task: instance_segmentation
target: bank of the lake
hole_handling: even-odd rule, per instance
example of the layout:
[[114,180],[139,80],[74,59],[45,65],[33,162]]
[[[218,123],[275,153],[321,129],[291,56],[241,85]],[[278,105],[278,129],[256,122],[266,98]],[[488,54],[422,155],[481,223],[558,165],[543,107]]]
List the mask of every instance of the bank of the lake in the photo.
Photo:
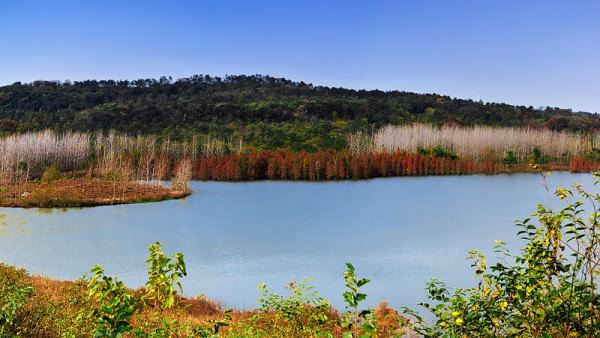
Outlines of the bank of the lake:
[[69,179],[59,179],[48,182],[30,182],[15,184],[8,184],[0,185],[0,207],[36,208],[53,208],[83,207],[152,202],[182,198],[187,196],[192,192],[188,189],[179,189],[156,184],[128,181],[111,181],[86,178],[73,178]]

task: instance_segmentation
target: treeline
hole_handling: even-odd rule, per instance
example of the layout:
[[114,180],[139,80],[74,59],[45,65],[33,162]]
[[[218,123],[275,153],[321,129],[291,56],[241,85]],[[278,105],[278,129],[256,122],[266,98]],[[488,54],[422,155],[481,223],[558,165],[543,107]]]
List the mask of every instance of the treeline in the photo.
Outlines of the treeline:
[[143,136],[133,137],[112,132],[84,133],[75,132],[57,133],[47,130],[42,132],[35,132],[20,134],[13,134],[6,137],[0,137],[0,183],[20,183],[42,178],[47,171],[77,175],[84,175],[116,180],[159,180],[170,179],[174,177],[191,178],[193,160],[200,156],[216,155],[223,154],[223,142],[209,139],[199,140],[194,139],[190,142],[178,142],[167,139],[161,140],[154,136]]
[[[245,180],[268,179],[310,180],[334,180],[413,175],[454,175],[480,173],[491,174],[502,172],[526,172],[532,169],[581,171],[585,172],[600,169],[600,163],[597,152],[582,151],[580,145],[582,141],[576,138],[562,140],[556,135],[541,134],[536,137],[548,141],[544,146],[534,147],[537,143],[526,142],[514,143],[511,149],[498,142],[497,148],[485,147],[470,153],[460,145],[469,145],[473,137],[467,137],[471,131],[454,130],[447,138],[449,148],[430,146],[438,143],[428,141],[432,135],[439,135],[428,128],[417,126],[408,134],[401,130],[387,141],[389,146],[400,139],[403,143],[396,146],[383,147],[368,136],[364,137],[363,147],[353,146],[347,150],[320,150],[312,152],[283,149],[255,151],[246,149],[241,143],[234,151],[235,145],[208,138],[180,142],[151,136],[141,136],[133,137],[114,132],[81,133],[77,132],[56,133],[48,130],[35,133],[13,134],[0,138],[0,183],[11,184],[33,181],[59,175],[96,177],[113,181],[122,180],[167,180],[175,178],[183,182],[190,179],[209,180]],[[494,130],[497,139],[501,139],[502,130]],[[475,128],[472,132],[479,136],[482,132]],[[461,149],[466,153],[457,153],[452,149]],[[414,133],[422,129],[426,133]],[[355,136],[352,145],[358,142]],[[562,152],[571,149],[569,153]]]
[[400,151],[389,153],[378,152],[358,154],[352,154],[346,151],[339,152],[330,150],[313,153],[278,150],[244,154],[232,154],[224,156],[211,156],[200,159],[194,172],[194,177],[201,180],[245,180],[268,179],[315,180],[358,179],[391,176],[420,175],[454,175],[478,173],[492,174],[501,168],[491,160],[485,160],[479,163],[467,160],[407,153]]
[[569,170],[575,172],[589,172],[600,169],[600,163],[575,156],[565,163],[554,163],[547,165],[532,163],[517,167],[490,158],[477,161],[445,155],[410,153],[402,151],[388,152],[376,152],[353,154],[346,151],[341,152],[329,150],[310,153],[304,151],[296,152],[281,150],[270,150],[257,153],[238,153],[222,156],[209,156],[196,160],[192,178],[200,180],[246,180],[269,179],[294,180],[329,180],[362,179],[381,177],[436,175],[496,174],[496,173],[527,171],[544,168],[556,170]]
[[258,149],[289,148],[295,150],[342,149],[346,148],[346,135],[358,131],[371,132],[387,124],[396,125],[417,122],[437,124],[516,126],[583,132],[600,130],[600,117],[595,114],[586,113],[557,108],[538,108],[460,99],[436,94],[420,94],[398,91],[360,90],[326,87],[267,76],[228,76],[223,78],[197,75],[174,81],[170,78],[142,79],[133,81],[95,80],[69,82],[39,81],[27,84],[17,83],[0,87],[0,133],[37,131],[49,128],[60,131],[91,131],[112,129],[126,133],[168,135],[178,139],[200,134],[223,140],[243,138],[245,143]]

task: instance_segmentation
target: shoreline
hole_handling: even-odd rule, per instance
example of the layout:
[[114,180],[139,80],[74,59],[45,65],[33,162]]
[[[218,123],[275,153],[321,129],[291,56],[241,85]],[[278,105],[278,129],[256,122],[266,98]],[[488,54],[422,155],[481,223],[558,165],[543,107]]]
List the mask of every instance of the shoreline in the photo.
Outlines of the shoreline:
[[[99,179],[77,177],[79,178],[63,178],[50,182],[43,182],[37,181],[20,184],[0,184],[0,207],[13,208],[74,208],[158,202],[184,198],[192,194],[192,190],[184,188],[176,188],[158,182],[124,181],[111,181]],[[386,178],[413,177],[480,176],[513,175],[518,174],[538,174],[546,172],[579,173],[591,173],[595,170],[583,171],[575,171],[555,165],[545,165],[535,169],[526,170],[522,167],[511,170],[501,170],[491,173],[476,172],[468,173],[409,173],[398,175],[380,175],[368,177],[354,178],[320,179],[288,178],[226,179],[204,179],[194,178],[190,182],[216,182],[243,183],[273,181],[278,182],[291,182],[324,183],[358,181]]]

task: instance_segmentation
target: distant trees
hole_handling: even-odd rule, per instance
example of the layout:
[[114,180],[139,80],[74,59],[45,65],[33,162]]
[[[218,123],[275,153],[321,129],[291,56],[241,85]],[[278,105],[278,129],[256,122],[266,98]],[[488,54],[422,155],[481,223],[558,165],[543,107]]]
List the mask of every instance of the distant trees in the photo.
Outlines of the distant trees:
[[584,132],[600,130],[600,117],[594,114],[573,112],[568,109],[551,108],[535,109],[531,107],[458,99],[436,94],[419,94],[399,91],[355,90],[319,86],[261,75],[216,77],[196,75],[191,77],[175,80],[167,77],[129,81],[95,80],[67,82],[41,81],[26,84],[18,83],[0,87],[0,133],[35,131],[50,128],[61,131],[89,131],[114,129],[120,132],[165,135],[180,140],[198,134],[224,140],[243,138],[246,144],[261,150],[283,148],[313,152],[319,149],[346,149],[346,135],[358,131],[369,132],[388,124],[403,124],[417,122],[426,122],[438,125],[450,124],[468,126],[476,125],[515,126]]
[[210,156],[199,159],[194,177],[201,180],[246,180],[269,179],[306,180],[329,180],[358,179],[391,176],[420,175],[453,175],[477,173],[495,174],[500,169],[499,164],[492,160],[485,161],[478,163],[468,160],[417,154],[398,151],[389,153],[383,152],[377,152],[354,154],[347,151],[319,151],[315,153],[286,151],[282,150],[269,150],[258,153],[236,153],[218,157]]
[[175,189],[186,191],[190,191],[189,182],[192,178],[193,170],[193,164],[192,160],[188,157],[184,157],[177,162],[174,169],[173,178],[172,182]]
[[[0,138],[0,183],[17,183],[41,178],[43,173],[50,168],[61,173],[86,174],[115,181],[126,180],[156,180],[169,179],[173,174],[183,183],[191,178],[192,164],[196,158],[196,154],[204,152],[204,148],[198,143],[186,143],[171,141],[167,139],[159,139],[153,136],[133,137],[111,131],[106,133],[88,133],[72,132],[58,133],[48,130],[40,132],[32,132],[20,134],[13,134]],[[216,142],[207,139],[203,145],[210,144],[210,153],[216,153]]]
[[16,131],[17,125],[17,121],[14,120],[9,118],[0,118],[0,132],[12,132]]

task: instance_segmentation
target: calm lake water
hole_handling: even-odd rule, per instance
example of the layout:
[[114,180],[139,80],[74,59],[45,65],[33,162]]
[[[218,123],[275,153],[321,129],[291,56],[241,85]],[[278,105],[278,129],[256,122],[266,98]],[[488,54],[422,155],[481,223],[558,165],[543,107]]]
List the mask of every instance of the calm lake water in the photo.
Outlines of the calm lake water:
[[[77,279],[97,263],[103,263],[108,274],[117,275],[130,286],[142,286],[146,278],[144,265],[148,245],[161,240],[167,253],[182,251],[189,271],[183,283],[186,295],[206,294],[209,298],[221,301],[225,306],[254,307],[258,297],[257,284],[264,282],[276,291],[283,291],[286,283],[309,276],[315,279],[313,286],[336,306],[342,306],[343,282],[341,276],[346,260],[355,264],[358,275],[372,280],[366,288],[368,306],[384,300],[395,306],[403,305],[412,306],[425,298],[424,284],[432,277],[439,277],[453,287],[473,285],[472,271],[465,257],[469,249],[477,248],[489,253],[495,239],[504,239],[513,250],[519,247],[514,220],[528,217],[538,202],[549,201],[540,176],[535,174],[444,177],[408,177],[323,183],[267,181],[244,183],[196,182],[192,184],[194,194],[183,200],[144,204],[96,207],[84,209],[52,210],[0,208],[0,244],[0,261],[23,267],[33,273],[64,279]],[[578,182],[591,187],[593,178],[588,174],[555,173],[548,179],[552,188]]]

